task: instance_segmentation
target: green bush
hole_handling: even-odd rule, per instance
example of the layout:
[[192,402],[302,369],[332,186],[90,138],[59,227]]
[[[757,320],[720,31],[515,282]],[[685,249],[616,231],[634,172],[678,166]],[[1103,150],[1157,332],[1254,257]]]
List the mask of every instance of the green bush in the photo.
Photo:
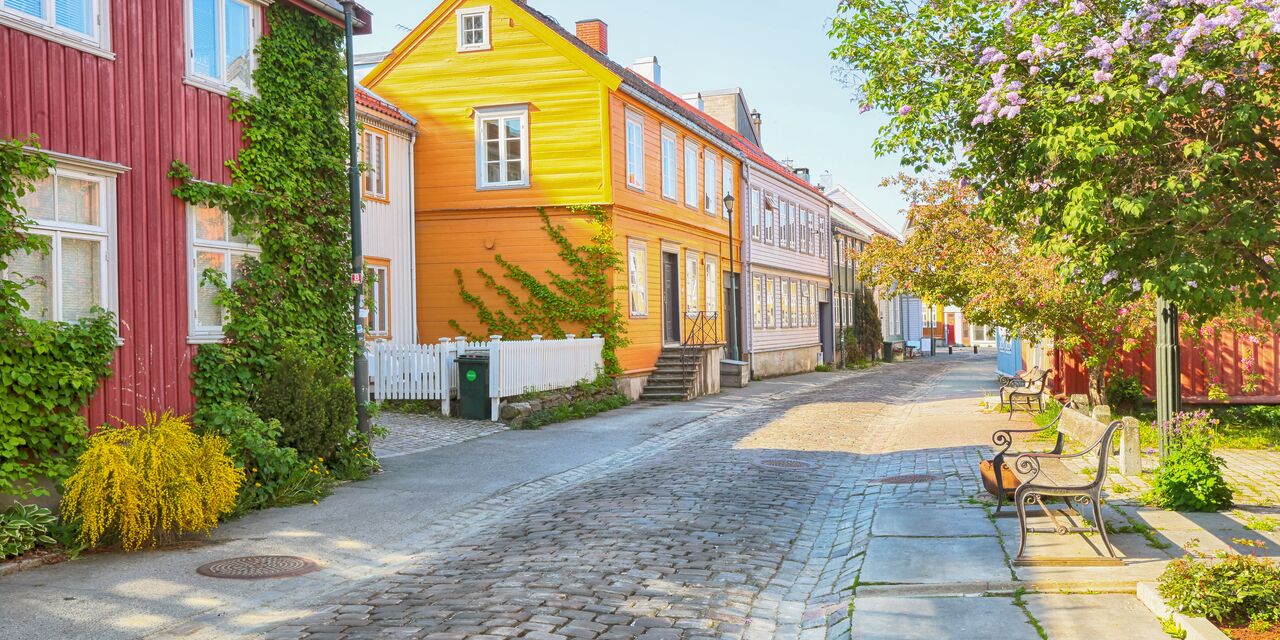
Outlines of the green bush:
[[288,346],[281,353],[275,367],[259,387],[253,411],[264,420],[277,420],[281,426],[280,444],[297,450],[300,455],[309,458],[329,458],[346,442],[356,422],[354,391],[349,379],[335,373],[330,365],[310,356],[299,346]]
[[1146,500],[1154,506],[1181,511],[1215,511],[1231,506],[1234,493],[1223,477],[1223,459],[1212,453],[1213,431],[1218,422],[1206,411],[1177,413],[1167,424],[1162,425],[1169,442],[1168,453],[1155,474]]
[[44,477],[59,482],[69,477],[88,435],[88,427],[80,412],[103,378],[110,374],[110,361],[116,349],[115,319],[105,311],[75,323],[43,322],[0,312],[0,387],[6,391],[0,395],[0,493],[24,497],[48,493],[37,485]]
[[295,449],[278,444],[283,431],[278,419],[263,420],[247,406],[229,403],[204,408],[204,421],[201,427],[204,432],[223,436],[230,444],[229,453],[245,473],[245,480],[238,495],[235,514],[239,514],[256,509],[314,501],[326,495],[332,483],[313,461],[304,460]]
[[51,529],[56,523],[56,517],[47,509],[32,505],[14,504],[0,515],[0,559],[20,555],[39,545],[52,545],[56,543],[55,539],[49,535]]
[[1107,399],[1112,407],[1127,407],[1131,410],[1135,410],[1144,398],[1144,391],[1140,379],[1136,376],[1125,374],[1118,374],[1113,376],[1108,380],[1106,389]]
[[1280,566],[1270,559],[1238,554],[1222,554],[1216,563],[1196,558],[1185,558],[1172,561],[1159,579],[1158,590],[1172,609],[1190,616],[1206,617],[1220,624],[1239,627],[1258,624],[1270,625],[1280,622]]
[[534,429],[547,425],[566,421],[585,418],[628,405],[630,402],[624,395],[616,394],[597,399],[586,399],[533,412],[524,420],[513,423],[512,427],[518,429]]

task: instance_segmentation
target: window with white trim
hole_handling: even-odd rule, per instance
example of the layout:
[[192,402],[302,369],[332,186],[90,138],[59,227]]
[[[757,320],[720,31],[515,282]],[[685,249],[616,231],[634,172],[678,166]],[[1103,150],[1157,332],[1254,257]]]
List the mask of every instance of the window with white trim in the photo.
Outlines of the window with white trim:
[[363,177],[363,194],[374,199],[386,200],[388,191],[386,174],[387,170],[387,132],[365,125],[362,134],[362,160],[366,166]]
[[817,217],[818,249],[818,253],[819,257],[825,258],[827,254],[829,230],[829,221],[827,217],[820,214]]
[[368,339],[379,340],[386,340],[391,338],[390,315],[390,259],[365,257],[367,288],[365,325]]
[[502,107],[476,109],[476,153],[477,189],[526,188],[530,183],[528,155],[529,146],[528,107],[510,108]]
[[[734,182],[733,167],[728,157],[723,160],[721,189],[722,193],[722,202],[724,196],[732,195]],[[726,205],[723,209],[723,217],[728,220],[730,213]],[[740,209],[743,205],[739,204]]]
[[99,46],[105,46],[104,30],[107,23],[105,16],[107,0],[0,0],[0,18],[17,26],[53,36],[68,36],[76,41]]
[[761,240],[761,213],[761,191],[757,188],[751,189],[750,204],[750,216],[751,238],[757,241]]
[[698,165],[699,149],[698,145],[690,140],[686,139],[684,151],[684,178],[685,182],[684,189],[685,204],[689,207],[697,209],[699,204],[698,199]]
[[704,151],[704,174],[703,178],[704,194],[704,209],[708,213],[714,216],[721,206],[717,201],[716,179],[717,169],[717,156],[708,149]]
[[216,301],[220,286],[233,284],[245,275],[246,259],[260,253],[259,248],[251,243],[249,238],[235,233],[230,216],[217,208],[189,206],[188,256],[189,264],[188,284],[189,294],[189,333],[192,340],[221,339],[226,318],[226,312]]
[[677,197],[677,135],[675,131],[663,127],[661,131],[662,191],[662,196],[674,201]]
[[628,111],[625,118],[625,155],[626,183],[628,187],[643,191],[644,187],[645,160],[644,141],[644,126],[643,117],[639,114]]
[[686,250],[686,267],[685,276],[686,280],[685,284],[686,294],[686,314],[691,317],[696,315],[699,309],[698,301],[699,283],[699,253],[690,250]]
[[18,201],[34,224],[26,232],[47,238],[47,251],[28,252],[22,251],[6,257],[8,267],[3,276],[9,280],[31,282],[20,293],[29,305],[24,315],[37,320],[73,322],[89,316],[95,307],[112,310],[115,304],[110,295],[114,273],[109,267],[115,246],[114,229],[115,178],[57,167]]
[[759,275],[752,275],[752,282],[753,318],[753,328],[764,328],[765,318],[765,297],[764,292],[763,277]]
[[630,317],[648,317],[647,287],[648,282],[647,269],[647,249],[646,244],[643,240],[631,239],[628,243],[628,268]]
[[778,214],[778,208],[776,196],[767,192],[764,194],[763,235],[763,241],[768,244],[774,244],[776,232],[775,229],[775,219]]
[[714,317],[718,312],[718,302],[719,298],[718,285],[718,276],[719,270],[717,257],[708,255],[705,259],[705,292],[704,303],[707,314]]
[[765,328],[774,328],[776,325],[777,290],[775,277],[765,276]]
[[490,6],[460,9],[456,13],[458,34],[457,39],[457,51],[462,52],[466,51],[487,50],[491,48],[490,41]]
[[246,0],[185,0],[187,23],[187,74],[196,80],[212,84],[219,88],[236,88],[247,91],[252,90],[252,74],[255,67],[254,49],[261,33],[259,24],[260,4]]

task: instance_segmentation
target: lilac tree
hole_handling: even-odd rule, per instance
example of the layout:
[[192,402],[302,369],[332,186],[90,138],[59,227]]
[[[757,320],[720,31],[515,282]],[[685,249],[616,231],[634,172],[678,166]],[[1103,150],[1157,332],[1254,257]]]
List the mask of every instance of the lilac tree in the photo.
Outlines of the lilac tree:
[[876,141],[879,152],[896,152],[917,169],[943,170],[974,185],[983,196],[975,214],[1012,230],[1031,229],[1031,249],[1060,258],[1058,276],[1118,303],[1157,293],[1199,321],[1241,304],[1271,317],[1280,315],[1278,285],[1280,150],[1276,141],[1278,78],[1271,65],[1280,44],[1280,0],[1011,0],[842,0],[829,31],[838,44],[831,55],[843,63],[864,110],[879,109],[892,115]]

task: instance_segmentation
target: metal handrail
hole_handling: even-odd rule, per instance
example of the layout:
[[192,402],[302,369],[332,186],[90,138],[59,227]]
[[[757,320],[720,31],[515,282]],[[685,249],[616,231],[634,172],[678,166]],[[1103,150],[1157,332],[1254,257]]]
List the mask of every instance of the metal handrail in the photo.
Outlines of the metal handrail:
[[697,384],[691,379],[696,373],[696,361],[702,357],[702,348],[709,345],[722,343],[717,313],[709,313],[705,311],[686,313],[686,317],[689,321],[688,328],[681,342],[681,363],[682,379],[691,384]]

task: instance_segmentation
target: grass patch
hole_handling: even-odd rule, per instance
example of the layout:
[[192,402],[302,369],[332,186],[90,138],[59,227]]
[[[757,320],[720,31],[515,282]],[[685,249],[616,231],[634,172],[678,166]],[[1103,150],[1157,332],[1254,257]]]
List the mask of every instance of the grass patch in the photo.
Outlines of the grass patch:
[[1029,624],[1033,626],[1041,640],[1049,640],[1049,636],[1041,623],[1032,613],[1029,609],[1026,602],[1023,597],[1028,591],[1024,588],[1020,587],[1014,591],[1012,604],[1020,609],[1024,614]]
[[[1270,405],[1240,405],[1242,406],[1218,407],[1212,409],[1212,415],[1220,421],[1215,430],[1214,448],[1221,448],[1255,450],[1269,450],[1280,449],[1280,406]],[[1155,426],[1155,412],[1146,411],[1136,415],[1140,422],[1140,445],[1143,450],[1158,448],[1158,432]]]
[[621,394],[617,394],[598,399],[585,399],[554,407],[533,412],[522,420],[518,420],[512,423],[512,429],[534,429],[551,424],[590,417],[603,412],[623,407],[631,403],[626,397]]
[[825,364],[818,364],[815,368],[815,372],[831,372],[835,370],[831,365],[823,363]]
[[1268,516],[1248,517],[1243,527],[1248,530],[1264,532],[1273,532],[1280,528],[1280,519]]

